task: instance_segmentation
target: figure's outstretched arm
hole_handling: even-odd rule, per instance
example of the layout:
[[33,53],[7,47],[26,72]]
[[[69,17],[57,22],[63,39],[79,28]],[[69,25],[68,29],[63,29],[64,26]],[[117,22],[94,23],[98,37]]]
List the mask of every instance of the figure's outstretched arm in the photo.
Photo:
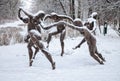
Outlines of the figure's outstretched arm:
[[24,23],[28,23],[28,18],[25,18],[21,17],[21,13],[20,13],[22,9],[20,8],[18,11],[18,18],[24,22]]
[[80,48],[81,45],[86,41],[84,37],[81,42],[76,46],[74,46],[76,47],[72,49],[75,49]]
[[23,20],[23,18],[22,18],[20,13],[21,11],[21,7],[18,11],[18,15],[19,19]]
[[81,27],[81,28],[72,24],[62,21],[59,22],[65,23],[63,24],[69,27],[78,31],[82,31],[84,28]]
[[63,15],[59,15],[59,17],[63,18],[61,19],[66,19],[73,23],[73,19],[69,16]]
[[28,14],[27,12],[20,8],[24,13],[26,15],[30,18],[32,18],[32,15]]
[[50,25],[46,26],[43,26],[41,23],[40,25],[43,29],[47,30],[52,28],[55,27],[61,23],[58,22],[56,23],[54,23]]
[[48,14],[44,17],[43,21],[48,20],[46,19],[50,18],[50,15]]
[[79,31],[83,31],[84,28],[81,28],[77,26],[75,26],[72,24],[70,24],[64,21],[61,21],[54,23],[50,25],[43,27],[42,25],[43,29],[47,30],[51,28],[55,27],[59,25],[65,25],[71,28]]

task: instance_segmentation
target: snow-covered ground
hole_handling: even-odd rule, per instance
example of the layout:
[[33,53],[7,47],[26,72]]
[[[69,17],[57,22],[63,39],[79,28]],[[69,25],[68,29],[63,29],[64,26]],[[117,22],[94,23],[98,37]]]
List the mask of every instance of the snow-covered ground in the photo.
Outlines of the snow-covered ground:
[[[38,53],[33,63],[33,66],[31,67],[28,66],[28,57],[27,44],[18,44],[7,46],[0,46],[0,81],[120,81],[120,37],[116,35],[116,33],[111,29],[109,29],[108,32],[109,33],[105,36],[101,35],[97,35],[96,37],[97,39],[97,43],[98,51],[102,53],[102,54],[106,59],[106,61],[104,65],[101,65],[94,60],[89,54],[87,45],[85,42],[81,47],[81,48],[75,50],[71,49],[78,44],[82,39],[84,37],[70,38],[66,38],[65,41],[65,53],[63,57],[60,56],[60,52],[61,52],[59,39],[55,39],[54,36],[52,40],[50,43],[49,50],[47,49],[51,54],[53,58],[56,63],[56,69],[54,70],[53,71],[49,62],[41,52]],[[46,43],[44,41],[44,43],[46,47]]]

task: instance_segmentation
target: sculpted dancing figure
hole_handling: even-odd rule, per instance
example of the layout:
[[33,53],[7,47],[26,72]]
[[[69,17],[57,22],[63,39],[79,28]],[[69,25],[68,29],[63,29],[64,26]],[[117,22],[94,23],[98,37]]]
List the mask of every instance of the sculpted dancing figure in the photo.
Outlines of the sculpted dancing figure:
[[[29,30],[30,42],[31,46],[32,44],[37,47],[38,47],[40,51],[44,54],[51,64],[53,71],[55,68],[55,63],[52,58],[51,54],[45,50],[44,46],[41,41],[41,39],[40,41],[41,36],[39,32],[35,30],[31,30],[30,32]],[[32,58],[31,61],[33,62]],[[31,64],[32,66],[32,63]]]
[[[61,56],[63,56],[64,52],[64,42],[66,31],[65,26],[62,24],[59,25],[57,25],[57,31],[55,31],[51,33],[49,33],[47,41],[47,45],[48,43],[47,47],[49,47],[49,44],[51,40],[51,38],[53,35],[60,34],[60,40],[62,52],[61,50]],[[55,21],[53,22],[57,22],[63,20],[68,20],[72,22],[73,22],[72,18],[68,16],[63,15],[59,15],[55,13],[51,13],[51,14],[45,17],[44,19],[45,21],[48,17],[49,18],[53,20]],[[47,30],[49,29],[45,28],[43,28]]]
[[[98,62],[101,64],[104,64],[105,60],[102,55],[102,54],[98,52],[96,44],[96,39],[86,27],[82,27],[76,26],[72,24],[66,23],[68,22],[61,21],[56,23],[55,23],[52,25],[46,26],[46,28],[49,28],[47,29],[54,27],[54,26],[63,25],[67,25],[67,27],[69,27],[78,31],[83,35],[87,43],[89,50],[89,52],[91,56],[92,57]],[[79,20],[79,22],[80,22],[80,21]],[[79,23],[79,25],[80,25],[80,24]]]
[[[38,42],[40,39],[41,41],[41,39],[40,35],[35,34],[31,33],[31,30],[35,30],[36,31],[40,33],[38,34],[41,34],[41,30],[39,24],[41,23],[40,20],[44,20],[43,19],[45,15],[46,14],[42,11],[40,12],[35,16],[33,16],[27,13],[27,12],[20,8],[18,12],[18,16],[20,20],[21,20],[25,23],[27,23],[28,31],[28,33],[25,39],[26,42],[28,42],[27,49],[28,47],[29,57],[29,66],[32,66],[33,60],[33,58],[35,58],[36,55],[39,50],[41,50],[45,55],[52,65],[53,69],[55,69],[55,62],[52,61],[52,57],[51,56],[48,52],[43,49],[43,44]],[[21,17],[21,12],[20,14],[21,10],[27,17],[28,15],[28,18],[25,18]],[[33,53],[33,52],[32,47],[36,48],[35,49],[35,52],[33,57]],[[36,44],[35,42],[36,40],[37,42]],[[34,38],[34,41],[33,40]]]
[[[90,17],[91,18],[88,18],[87,22],[85,22],[84,26],[86,26],[90,31],[92,33],[95,35],[95,31],[97,27],[96,22],[96,18],[97,20],[98,16],[97,12],[93,12]],[[86,40],[84,37],[81,42],[76,46],[74,46],[76,47],[72,49],[75,49],[80,48],[80,47]],[[80,25],[78,24],[80,23],[76,24],[73,25],[77,26]],[[76,21],[73,23],[79,22],[79,21],[80,20]]]

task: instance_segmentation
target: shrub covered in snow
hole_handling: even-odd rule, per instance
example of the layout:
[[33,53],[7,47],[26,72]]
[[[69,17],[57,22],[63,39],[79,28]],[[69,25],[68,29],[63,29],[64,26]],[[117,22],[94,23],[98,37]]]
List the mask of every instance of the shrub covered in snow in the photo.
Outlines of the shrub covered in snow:
[[20,33],[21,30],[22,32],[22,29],[17,27],[1,27],[0,30],[0,46],[3,45],[7,45],[12,44],[19,43],[23,42],[23,37]]

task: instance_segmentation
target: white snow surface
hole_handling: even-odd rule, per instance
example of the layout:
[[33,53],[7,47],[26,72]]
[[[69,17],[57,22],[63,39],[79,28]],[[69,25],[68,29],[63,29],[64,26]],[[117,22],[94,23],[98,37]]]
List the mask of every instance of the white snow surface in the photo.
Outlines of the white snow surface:
[[[99,52],[105,57],[106,61],[104,65],[101,65],[92,58],[89,54],[87,43],[85,43],[79,48],[75,50],[71,49],[74,47],[81,41],[83,37],[71,38],[67,38],[64,40],[65,44],[65,52],[62,58],[60,55],[61,50],[60,43],[60,42],[58,38],[57,39],[53,37],[52,36],[52,41],[50,42],[49,49],[45,49],[51,54],[53,58],[56,63],[56,69],[54,70],[52,70],[51,65],[44,55],[43,53],[39,52],[36,57],[36,58],[33,63],[33,66],[31,67],[28,66],[28,55],[27,44],[21,43],[23,44],[18,44],[7,46],[0,46],[0,81],[120,81],[120,37],[116,34],[117,33],[108,27],[108,33],[105,37],[101,34],[97,34],[96,38],[97,40],[97,47]],[[45,46],[46,46],[46,42],[43,42]]]
[[3,27],[3,28],[8,27],[22,27],[18,25],[20,24],[24,24],[23,23],[22,21],[15,21],[12,23],[8,23],[0,24],[0,28]]

